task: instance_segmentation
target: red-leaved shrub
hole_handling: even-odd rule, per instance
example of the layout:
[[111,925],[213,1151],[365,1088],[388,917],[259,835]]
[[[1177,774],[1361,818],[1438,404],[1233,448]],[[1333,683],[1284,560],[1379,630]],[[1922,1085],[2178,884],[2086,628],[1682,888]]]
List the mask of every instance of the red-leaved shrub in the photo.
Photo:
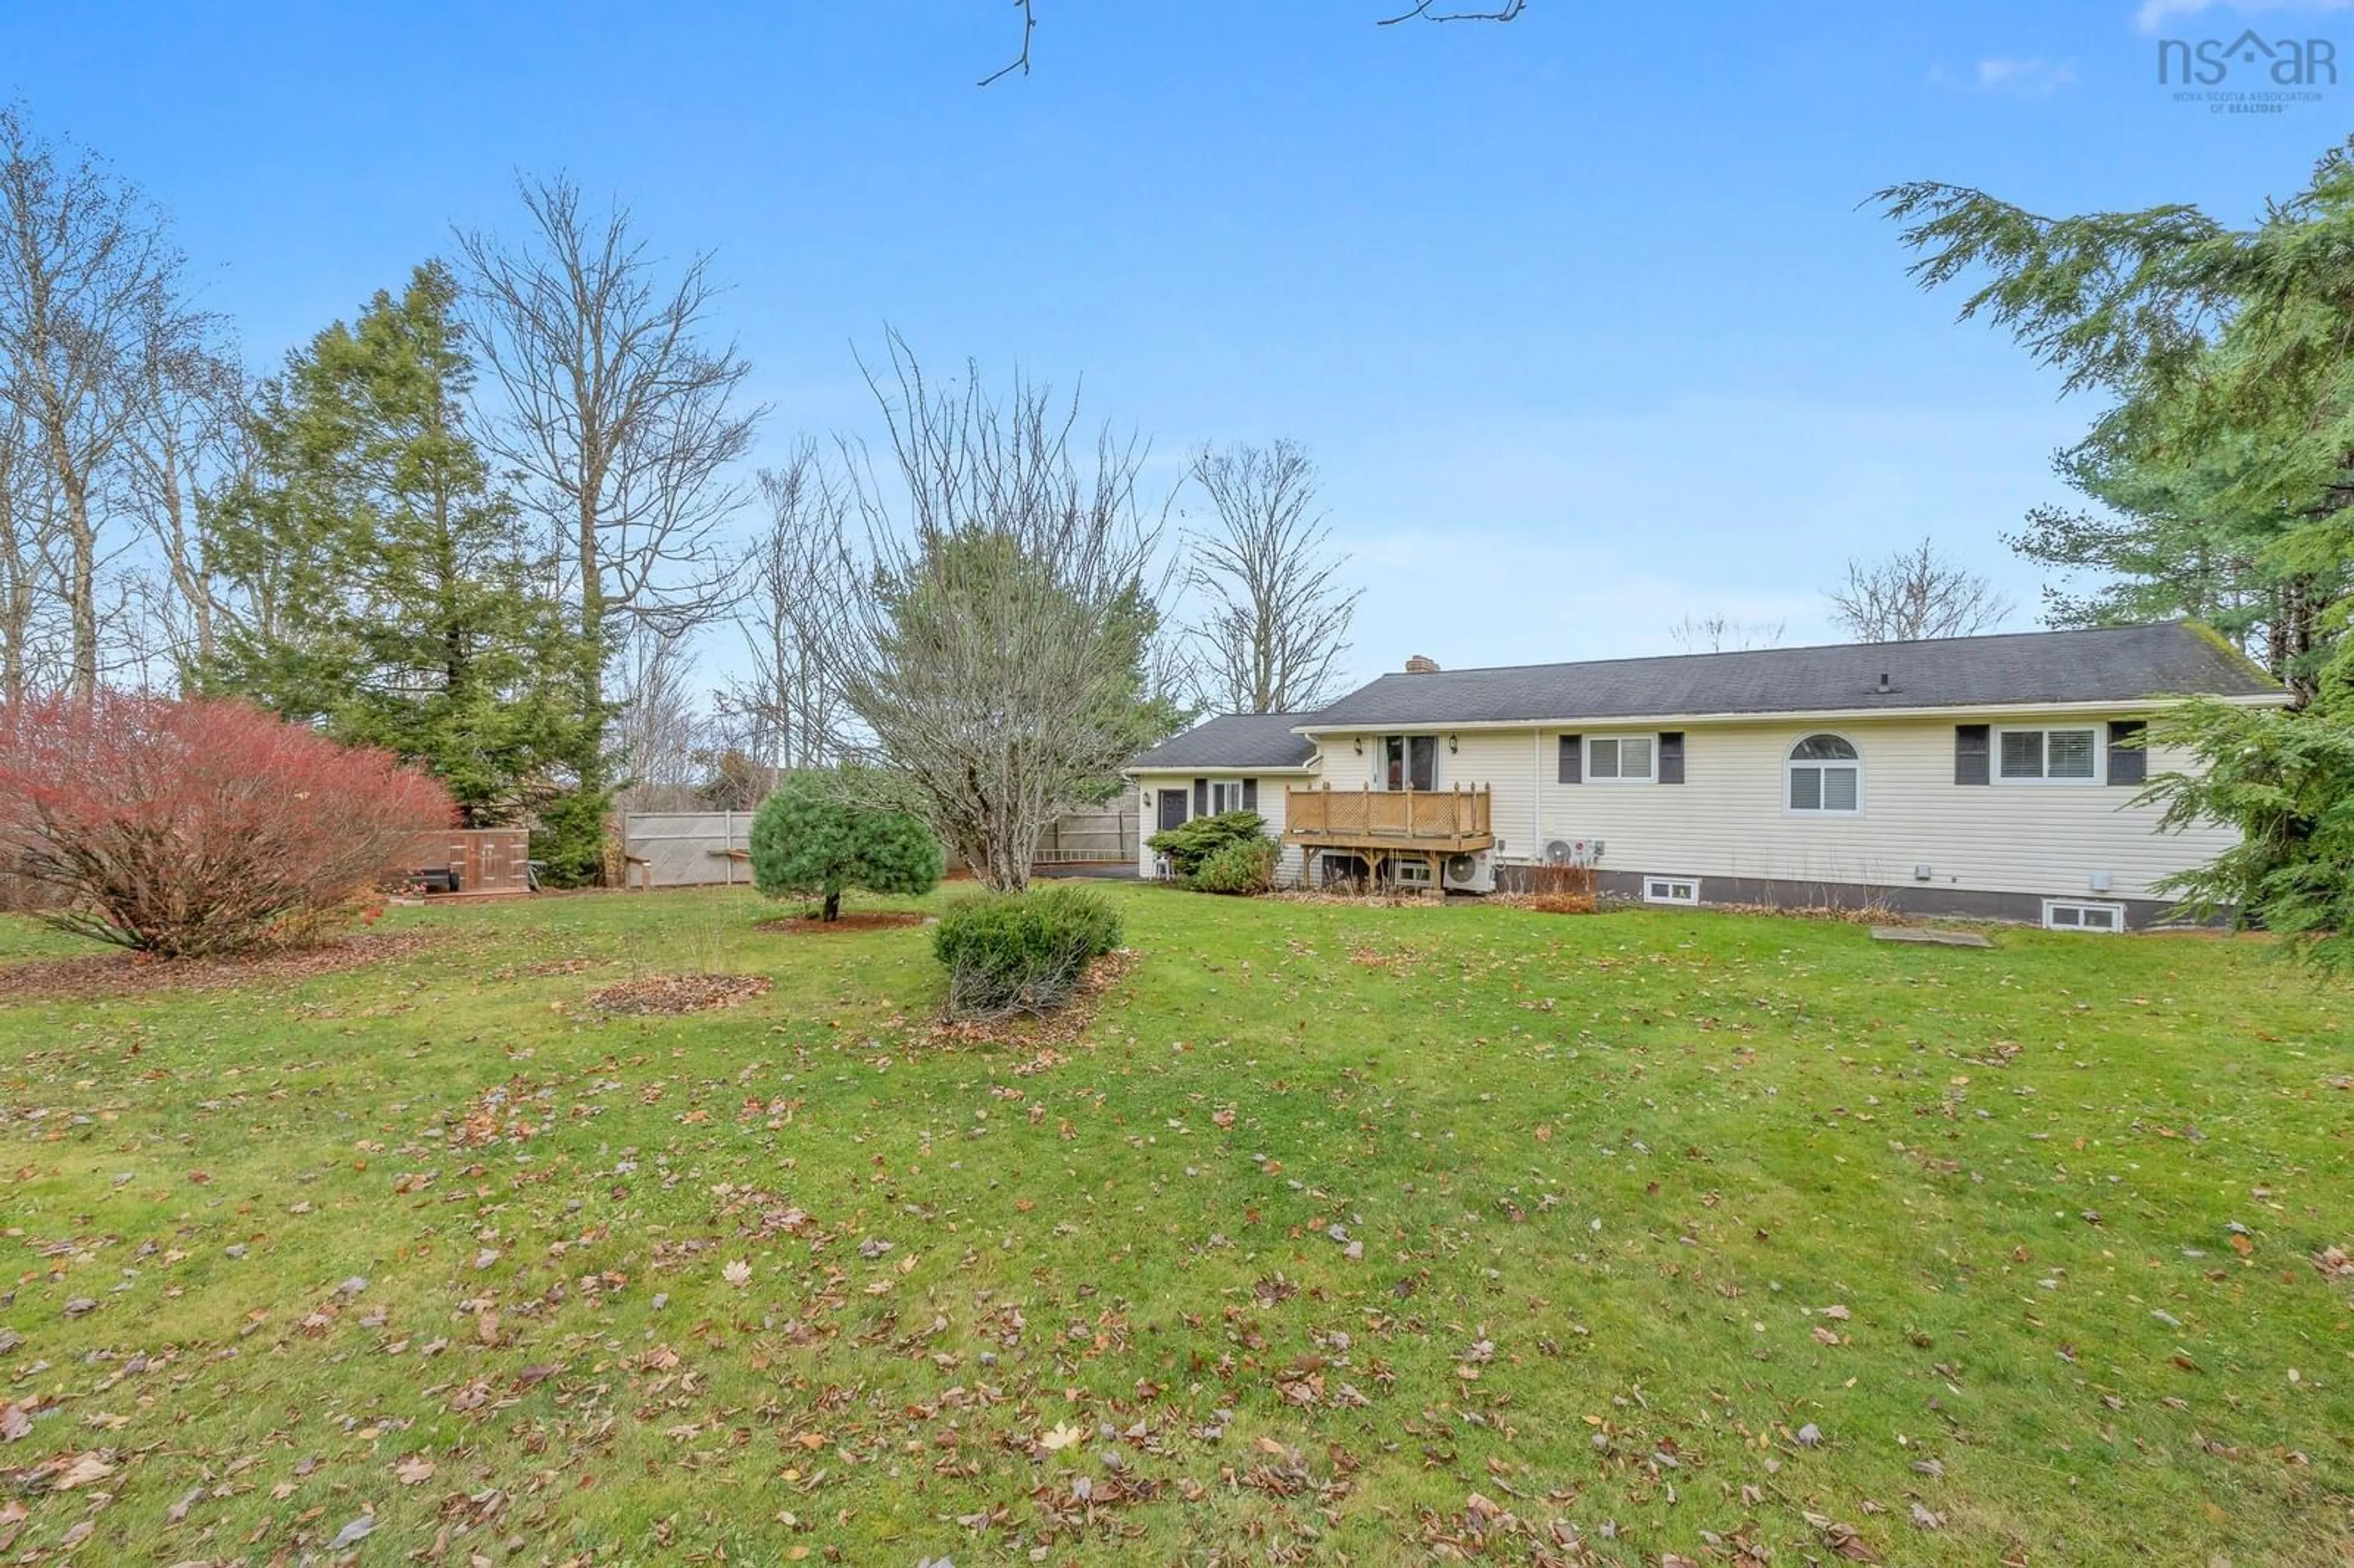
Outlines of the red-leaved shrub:
[[168,957],[217,954],[313,940],[405,863],[416,833],[451,825],[455,807],[441,783],[381,750],[348,747],[243,703],[106,693],[87,703],[61,699],[0,710],[0,867],[55,890],[61,902],[41,916],[64,929]]

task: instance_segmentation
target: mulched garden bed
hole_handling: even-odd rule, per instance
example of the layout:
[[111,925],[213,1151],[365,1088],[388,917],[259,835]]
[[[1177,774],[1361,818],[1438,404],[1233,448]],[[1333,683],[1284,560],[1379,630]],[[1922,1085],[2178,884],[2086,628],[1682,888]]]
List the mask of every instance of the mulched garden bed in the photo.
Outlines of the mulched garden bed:
[[772,986],[769,977],[735,974],[659,976],[620,982],[589,993],[588,1003],[608,1013],[632,1015],[676,1015],[730,1006],[765,993]]
[[829,923],[815,916],[806,915],[778,917],[756,923],[758,930],[791,933],[849,933],[925,924],[929,917],[919,912],[899,911],[852,911]]
[[438,933],[368,933],[340,938],[311,947],[231,957],[162,959],[125,949],[68,957],[33,959],[0,965],[0,1001],[39,999],[90,1000],[169,991],[207,991],[270,983],[290,983],[401,958],[439,942]]

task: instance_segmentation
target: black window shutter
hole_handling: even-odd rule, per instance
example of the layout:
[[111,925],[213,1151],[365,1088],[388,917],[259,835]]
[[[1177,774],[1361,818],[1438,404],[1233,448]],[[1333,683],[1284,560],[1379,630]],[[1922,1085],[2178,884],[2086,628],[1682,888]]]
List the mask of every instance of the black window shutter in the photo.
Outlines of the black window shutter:
[[2107,726],[2106,782],[2113,786],[2142,786],[2147,778],[2147,723],[2141,720],[2110,721]]
[[1955,779],[1956,785],[1990,785],[1990,726],[1986,725],[1959,725],[1956,726]]
[[1209,781],[1205,779],[1198,778],[1193,780],[1193,815],[1198,817],[1209,814]]
[[1582,736],[1573,734],[1564,734],[1559,737],[1558,747],[1557,781],[1565,784],[1578,784],[1582,782]]
[[1258,804],[1257,781],[1254,777],[1242,780],[1242,808],[1246,810],[1257,810]]
[[1658,782],[1664,784],[1682,784],[1685,780],[1685,736],[1683,732],[1661,732],[1658,737],[1657,773]]

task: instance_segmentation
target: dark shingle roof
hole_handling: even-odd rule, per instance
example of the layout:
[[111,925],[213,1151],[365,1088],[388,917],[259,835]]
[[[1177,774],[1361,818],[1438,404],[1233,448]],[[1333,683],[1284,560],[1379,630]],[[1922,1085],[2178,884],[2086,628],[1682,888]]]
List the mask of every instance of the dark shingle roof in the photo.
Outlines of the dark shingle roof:
[[1266,715],[1230,715],[1214,717],[1131,758],[1127,767],[1137,769],[1204,768],[1225,769],[1303,767],[1314,754],[1313,743],[1292,729],[1310,715],[1300,714],[1269,714]]
[[[2175,694],[2271,695],[2280,691],[2254,665],[2203,629],[2178,621],[2141,626],[2006,634],[1881,644],[1851,644],[1384,675],[1302,721],[1315,727],[1582,720],[1658,715],[1740,715],[2132,701]],[[1893,690],[1875,690],[1884,673]]]

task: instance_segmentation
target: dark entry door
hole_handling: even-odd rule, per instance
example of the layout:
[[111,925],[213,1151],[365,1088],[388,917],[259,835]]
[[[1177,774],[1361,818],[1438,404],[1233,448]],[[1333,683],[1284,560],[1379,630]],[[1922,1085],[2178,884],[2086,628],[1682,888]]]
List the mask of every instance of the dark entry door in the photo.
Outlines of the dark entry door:
[[1163,832],[1182,826],[1187,819],[1187,801],[1184,790],[1172,788],[1162,788],[1158,794],[1159,828]]

